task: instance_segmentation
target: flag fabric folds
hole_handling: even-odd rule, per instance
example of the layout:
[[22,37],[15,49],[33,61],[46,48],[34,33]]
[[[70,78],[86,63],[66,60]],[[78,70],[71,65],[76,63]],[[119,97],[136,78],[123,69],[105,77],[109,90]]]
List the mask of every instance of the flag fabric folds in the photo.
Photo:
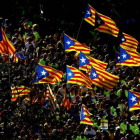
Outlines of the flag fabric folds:
[[5,33],[6,32],[4,32],[2,27],[0,27],[0,53],[4,54],[8,54],[12,55],[15,51],[16,50],[12,44],[7,37]]
[[74,39],[65,34],[64,35],[64,39],[65,51],[69,52],[73,51],[77,51],[75,52],[80,53],[80,51],[84,52],[86,54],[90,54],[90,48],[80,43]]
[[[88,70],[86,69],[91,69],[91,66],[95,67],[93,66],[95,66],[104,70],[106,70],[108,63],[106,63],[91,57],[81,52],[80,51],[79,65],[80,69],[84,71]],[[86,67],[83,66],[86,65]]]
[[49,66],[45,66],[45,65],[38,64],[38,66],[35,72],[34,80],[33,83],[36,84],[40,83],[38,84],[43,83],[49,83],[53,84],[60,81],[63,75],[63,73],[62,72],[55,69]]
[[125,51],[137,62],[140,67],[140,55],[137,51],[137,47],[139,43],[136,39],[129,35],[125,33],[121,33],[119,34],[120,42],[120,48],[121,46],[124,50],[125,48]]
[[126,66],[139,66],[139,64],[132,58],[134,57],[130,57],[132,56],[128,54],[126,50],[121,47],[120,48],[120,64]]
[[88,77],[83,73],[79,70],[73,67],[67,65],[66,69],[67,73],[67,83],[76,84],[85,86],[90,89],[92,89],[91,84],[92,86],[92,82],[90,78]]
[[84,20],[86,21],[93,26],[95,26],[95,29],[101,32],[109,34],[115,36],[113,37],[118,37],[119,30],[114,21],[110,18],[104,15],[101,15],[103,14],[97,12],[94,8],[89,5],[88,5],[84,16]]
[[44,104],[48,106],[49,102],[50,104],[52,109],[54,110],[59,107],[57,103],[56,102],[56,98],[52,92],[52,91],[49,85],[47,85],[46,96],[46,100],[47,100],[50,100],[48,102],[46,101],[46,104]]
[[93,125],[93,122],[90,117],[91,113],[89,113],[89,112],[84,104],[83,104],[81,108],[80,122],[80,124]]
[[71,106],[71,103],[69,99],[67,99],[66,89],[65,91],[63,101],[61,104],[61,106],[63,106],[68,110],[70,110]]
[[140,93],[132,91],[128,91],[128,99],[129,107],[129,111],[136,110],[140,109]]
[[[90,59],[92,58],[82,53],[80,53],[79,64],[79,69],[80,69],[84,71],[88,71],[89,75],[90,73],[90,77],[92,80],[92,82],[98,86],[106,88],[107,90],[111,90],[117,83],[119,79],[119,77],[112,74],[106,71],[105,70],[107,65],[105,64],[107,63],[102,62],[102,64],[104,64],[102,67],[101,63],[98,63],[99,59],[97,62],[96,59]],[[99,75],[98,76],[97,78],[96,76],[96,80],[94,76],[94,81],[92,75],[95,74],[94,75],[96,74],[98,74],[95,76]],[[92,71],[96,71],[96,73],[94,74],[95,73]],[[98,84],[97,82],[98,80]],[[93,69],[94,67],[94,70]]]
[[12,95],[11,102],[13,102],[17,100],[19,96],[20,97],[21,97],[25,95],[28,97],[30,94],[30,88],[28,88],[24,86],[19,86],[21,87],[14,87],[12,90],[12,94],[11,92]]

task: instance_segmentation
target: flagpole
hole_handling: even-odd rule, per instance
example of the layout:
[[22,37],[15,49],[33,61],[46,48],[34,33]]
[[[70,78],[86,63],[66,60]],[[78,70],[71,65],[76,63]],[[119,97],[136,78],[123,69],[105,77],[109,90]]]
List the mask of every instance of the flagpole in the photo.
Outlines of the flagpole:
[[82,21],[81,21],[79,29],[77,34],[76,41],[78,39],[79,33],[80,32],[83,21],[83,19],[82,17]]

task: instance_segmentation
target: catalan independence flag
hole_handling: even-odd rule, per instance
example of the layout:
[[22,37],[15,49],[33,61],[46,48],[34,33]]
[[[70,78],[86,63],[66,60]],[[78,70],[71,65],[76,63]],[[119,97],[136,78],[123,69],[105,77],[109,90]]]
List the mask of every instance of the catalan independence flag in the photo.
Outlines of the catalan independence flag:
[[137,51],[137,47],[139,43],[136,39],[131,36],[124,33],[120,33],[119,35],[120,41],[120,46],[124,49],[125,49],[126,52],[139,64],[140,67],[140,55]]
[[23,95],[29,96],[30,94],[31,89],[24,86],[19,86],[21,87],[14,87],[12,90],[12,94],[11,92],[12,95],[11,102],[13,102],[17,100],[19,96],[20,97],[25,96]]
[[137,50],[137,47],[139,43],[136,39],[129,35],[125,33],[119,33],[118,38],[119,36],[120,41],[120,45],[123,47],[125,47],[129,49],[130,48],[135,49],[133,50]]
[[110,85],[109,82],[100,75],[99,75],[97,71],[96,73],[96,71],[91,65],[90,79],[91,79],[93,84],[99,86],[99,87],[103,87],[107,89],[108,91],[113,90],[111,89],[115,86],[114,85]]
[[[15,51],[16,50],[12,44],[7,37],[5,33],[6,32],[4,32],[2,27],[0,27],[0,53],[4,54],[8,54],[12,55]],[[5,57],[2,58],[5,60]]]
[[[79,66],[81,70],[86,71],[88,67],[90,70],[92,65],[94,67],[95,66],[100,68],[104,70],[106,70],[106,69],[108,65],[108,63],[106,63],[91,57],[81,52],[80,53]],[[87,65],[84,67],[82,66]]]
[[89,5],[88,5],[84,16],[84,20],[86,21],[93,26],[95,26],[95,29],[101,32],[106,33],[112,35],[116,37],[118,37],[119,30],[114,21],[110,18],[104,15],[101,15],[103,14],[97,12],[94,8]]
[[53,84],[60,81],[63,75],[63,73],[62,72],[55,69],[49,66],[41,65],[43,64],[38,64],[38,66],[35,72],[34,81],[33,82],[34,84],[49,83]]
[[[119,77],[112,74],[106,71],[105,72],[106,65],[104,66],[103,67],[100,62],[100,65],[98,62],[99,60],[97,61],[93,59],[89,58],[90,57],[82,53],[80,53],[79,64],[79,69],[83,70],[84,71],[88,71],[91,76],[91,68],[93,67],[96,72],[100,77],[97,79],[101,81],[102,80],[103,80],[102,82],[102,86],[108,89],[109,90],[111,90],[117,83],[119,79]],[[103,62],[102,62],[103,64],[105,63]]]
[[89,112],[84,104],[83,103],[81,110],[80,120],[80,124],[92,125],[93,127],[93,122],[90,117],[91,113],[89,113]]
[[140,93],[132,91],[128,91],[128,99],[129,107],[129,111],[140,109]]
[[92,86],[92,82],[90,78],[88,77],[83,73],[79,70],[73,67],[67,65],[66,69],[67,71],[67,83],[76,84],[85,86],[90,89],[92,89],[91,84]]
[[129,67],[134,66],[139,66],[139,64],[132,58],[134,57],[132,57],[128,54],[126,50],[121,47],[120,48],[120,64],[126,66],[131,66]]
[[84,52],[86,54],[90,54],[90,48],[80,43],[74,39],[65,34],[64,35],[64,39],[65,51],[69,52],[73,51],[77,51],[75,52],[80,53],[80,51]]
[[65,91],[63,101],[61,105],[62,106],[63,106],[68,110],[70,110],[71,106],[71,102],[70,101],[67,97],[66,90]]

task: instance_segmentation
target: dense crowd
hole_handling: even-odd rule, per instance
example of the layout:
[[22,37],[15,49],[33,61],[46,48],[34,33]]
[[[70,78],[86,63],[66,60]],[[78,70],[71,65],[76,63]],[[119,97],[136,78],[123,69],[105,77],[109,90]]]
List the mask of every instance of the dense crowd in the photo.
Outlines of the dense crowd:
[[[26,18],[22,17],[16,27],[13,28],[12,23],[7,19],[3,20],[2,26],[7,36],[16,49],[16,54],[20,53],[25,58],[14,63],[14,56],[11,56],[10,63],[4,63],[3,58],[0,58],[0,86],[1,90],[0,99],[0,139],[5,140],[53,140],[57,139],[68,140],[140,140],[140,114],[138,110],[129,112],[128,107],[128,90],[140,92],[140,67],[129,67],[123,66],[117,67],[115,64],[115,51],[118,50],[118,40],[108,35],[97,32],[92,32],[93,40],[86,40],[85,44],[90,47],[91,51],[90,56],[108,63],[107,71],[120,77],[118,84],[109,92],[105,89],[93,85],[93,89],[88,89],[83,86],[67,84],[66,79],[66,65],[70,65],[76,68],[79,68],[79,58],[75,58],[75,52],[65,52],[64,47],[64,40],[63,35],[65,31],[59,30],[52,34],[47,34],[44,38],[39,30],[39,25],[29,20],[31,19],[26,20]],[[60,107],[53,111],[50,104],[48,108],[45,107],[45,96],[41,95],[45,91],[46,84],[33,84],[34,73],[38,63],[45,65],[49,65],[54,68],[63,72],[63,77],[60,82],[50,86]],[[11,87],[23,85],[32,89],[30,94],[31,100],[30,105],[24,102],[24,97],[19,97],[16,102],[11,102]],[[93,126],[84,124],[80,124],[80,113],[82,104],[86,105],[90,113],[92,113],[91,117],[94,123]],[[67,96],[70,100],[72,105],[70,110],[68,110],[62,106],[60,106],[63,100],[65,90],[67,90]],[[101,128],[101,120],[108,120],[108,129]],[[37,97],[37,101],[33,102],[35,97]],[[71,32],[70,36],[74,37]]]

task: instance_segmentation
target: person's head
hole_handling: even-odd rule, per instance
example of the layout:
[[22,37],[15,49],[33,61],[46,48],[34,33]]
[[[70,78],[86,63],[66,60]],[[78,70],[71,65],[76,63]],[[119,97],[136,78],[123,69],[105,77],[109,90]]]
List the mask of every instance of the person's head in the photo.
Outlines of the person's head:
[[140,92],[140,84],[137,84],[137,91]]
[[43,59],[46,60],[47,56],[47,54],[45,52],[43,55]]

